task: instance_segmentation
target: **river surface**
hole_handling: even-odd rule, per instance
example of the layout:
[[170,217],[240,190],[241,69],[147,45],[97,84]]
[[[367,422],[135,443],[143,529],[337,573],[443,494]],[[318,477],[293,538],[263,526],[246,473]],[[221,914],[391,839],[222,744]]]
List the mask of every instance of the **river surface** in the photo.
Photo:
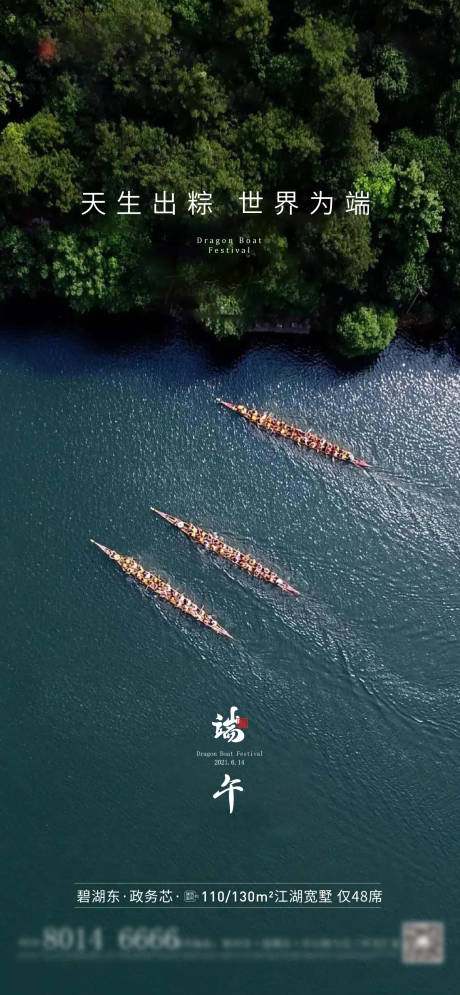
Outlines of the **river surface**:
[[[458,359],[446,344],[422,348],[400,338],[378,361],[354,372],[342,370],[299,339],[255,338],[239,351],[221,355],[179,330],[144,341],[107,344],[73,330],[37,328],[35,332],[4,329],[0,341],[2,429],[2,650],[4,705],[1,737],[6,765],[6,825],[11,834],[3,902],[10,918],[7,964],[20,937],[38,936],[46,924],[102,926],[109,946],[119,925],[175,925],[184,937],[384,938],[385,951],[363,960],[255,961],[116,964],[9,964],[5,992],[186,992],[233,991],[230,978],[246,993],[278,991],[394,995],[458,992],[460,823],[458,768],[460,727],[459,618],[459,520],[460,384]],[[377,882],[383,891],[382,907],[201,910],[75,908],[75,882],[127,882]],[[215,403],[215,396],[254,404],[342,443],[375,466],[368,472],[336,463],[261,432]],[[199,548],[148,510],[152,505],[204,525],[276,569],[302,593],[297,599],[255,580]],[[221,639],[129,580],[89,542],[90,537],[135,557],[210,610],[235,638]],[[226,796],[212,800],[227,770],[195,754],[233,746],[213,736],[216,713],[227,715],[234,704],[249,723],[242,749],[264,751],[230,773],[244,785],[230,817]],[[440,920],[445,922],[447,957],[445,967],[402,967],[395,944],[405,920]]]

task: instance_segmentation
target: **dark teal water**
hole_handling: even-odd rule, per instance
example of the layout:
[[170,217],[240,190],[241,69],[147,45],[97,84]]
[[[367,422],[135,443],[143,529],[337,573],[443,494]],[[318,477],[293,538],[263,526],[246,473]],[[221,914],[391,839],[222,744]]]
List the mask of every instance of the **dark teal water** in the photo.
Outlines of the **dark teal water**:
[[[294,992],[453,993],[458,983],[459,749],[459,500],[460,386],[458,360],[448,347],[422,348],[400,339],[377,363],[357,372],[344,372],[298,340],[257,340],[233,357],[219,356],[181,333],[114,349],[68,331],[3,332],[0,342],[2,429],[2,643],[7,850],[3,903],[8,912],[5,992],[108,991],[208,992],[212,987],[274,993],[282,983]],[[132,925],[174,924],[186,935],[218,936],[398,937],[402,920],[444,920],[448,957],[444,967],[413,968],[399,964],[399,955],[366,961],[252,962],[14,964],[16,941],[49,925]],[[74,881],[379,881],[385,896],[381,909],[186,911],[74,909]],[[257,404],[339,441],[378,467],[367,474],[269,437],[214,404],[215,396]],[[303,593],[297,600],[255,581],[198,549],[148,510],[151,505],[208,526],[274,567]],[[206,605],[235,637],[234,643],[217,637],[130,582],[89,542],[90,536],[136,558]],[[224,800],[212,801],[223,771],[195,753],[214,749],[212,719],[235,704],[250,722],[243,748],[264,750],[238,773],[245,787],[230,818]]]

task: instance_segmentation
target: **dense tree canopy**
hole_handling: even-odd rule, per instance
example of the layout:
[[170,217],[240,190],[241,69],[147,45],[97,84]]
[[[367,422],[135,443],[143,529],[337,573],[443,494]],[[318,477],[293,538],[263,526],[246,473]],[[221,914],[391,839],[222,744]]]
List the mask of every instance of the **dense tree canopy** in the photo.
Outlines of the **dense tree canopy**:
[[[434,308],[455,310],[460,273],[460,24],[458,0],[344,0],[72,0],[5,0],[0,11],[0,298],[50,292],[80,312],[184,305],[217,336],[240,335],[260,314],[297,316],[313,313],[331,316],[339,348],[354,353],[382,349],[394,334],[397,314],[403,313],[419,288],[428,292]],[[195,236],[257,239],[251,252],[210,252]],[[106,213],[81,216],[83,191],[105,191]],[[370,192],[370,216],[356,216],[345,207],[348,191]],[[194,217],[187,207],[191,191],[213,193],[212,213]],[[116,213],[121,192],[139,194],[141,214],[125,218]],[[262,214],[242,215],[240,196],[250,190],[263,193]],[[298,209],[277,214],[273,207],[276,191],[297,191]],[[154,211],[155,195],[175,191],[176,214],[165,216]],[[334,198],[334,210],[311,213],[318,193]]]

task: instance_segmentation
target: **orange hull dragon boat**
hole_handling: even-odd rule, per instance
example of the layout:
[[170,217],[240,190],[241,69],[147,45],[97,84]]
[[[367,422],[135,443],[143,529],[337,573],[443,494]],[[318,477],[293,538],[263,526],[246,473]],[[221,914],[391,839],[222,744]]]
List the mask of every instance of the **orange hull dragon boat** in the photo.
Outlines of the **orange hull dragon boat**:
[[216,398],[219,403],[240,415],[250,422],[274,434],[290,439],[298,444],[314,450],[339,461],[348,462],[355,466],[363,468],[369,468],[369,464],[363,460],[356,457],[350,452],[308,431],[302,430],[265,412],[261,414],[254,408],[248,408],[242,404],[238,405]]
[[94,544],[119,565],[123,572],[134,577],[144,586],[183,612],[219,634],[229,638],[233,638],[214,618],[180,592],[176,590],[156,575],[147,571],[131,557],[126,557],[107,547],[91,539]]
[[254,576],[269,583],[276,585],[286,592],[296,595],[300,593],[275,573],[248,555],[230,546],[222,539],[199,527],[151,507],[151,510],[179,529],[193,541],[225,559]]

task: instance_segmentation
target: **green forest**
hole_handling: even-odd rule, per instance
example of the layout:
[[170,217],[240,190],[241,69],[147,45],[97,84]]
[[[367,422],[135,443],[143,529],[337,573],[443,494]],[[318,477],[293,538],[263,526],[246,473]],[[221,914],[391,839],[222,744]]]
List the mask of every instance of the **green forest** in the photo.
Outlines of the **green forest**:
[[[78,312],[183,309],[219,338],[241,335],[261,318],[318,316],[326,337],[348,356],[377,352],[389,343],[405,314],[420,315],[428,306],[440,322],[454,328],[459,319],[460,249],[460,9],[458,0],[316,0],[90,0],[86,3],[73,0],[6,0],[0,10],[0,296],[3,300],[51,295]],[[196,245],[196,236],[262,238],[252,255],[208,253]],[[191,191],[212,191],[212,210],[199,218],[186,209]],[[369,192],[369,217],[345,210],[347,192]],[[242,215],[240,196],[249,190],[263,192],[263,213]],[[83,213],[82,194],[89,191],[104,192],[106,213]],[[175,191],[176,214],[162,216],[153,209],[157,192]],[[298,210],[275,214],[276,191],[297,191]],[[118,214],[121,192],[138,194],[141,214]],[[333,213],[312,212],[312,195],[319,191],[335,199]]]

